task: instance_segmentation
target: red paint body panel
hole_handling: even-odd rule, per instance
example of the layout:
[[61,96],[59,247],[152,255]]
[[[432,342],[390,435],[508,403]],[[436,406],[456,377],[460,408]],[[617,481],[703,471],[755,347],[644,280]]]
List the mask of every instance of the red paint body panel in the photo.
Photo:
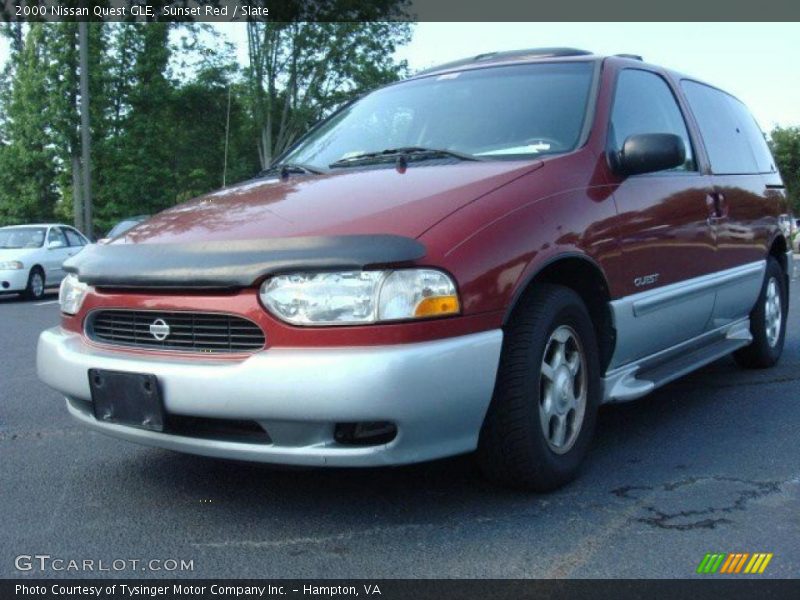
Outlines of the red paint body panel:
[[[392,168],[344,171],[322,176],[293,176],[287,181],[258,181],[212,193],[164,212],[131,231],[121,243],[161,243],[335,234],[388,233],[420,238],[428,253],[418,264],[443,268],[456,278],[462,303],[462,316],[438,320],[352,327],[303,328],[286,325],[268,314],[258,302],[256,289],[245,289],[233,294],[157,294],[92,292],[77,317],[64,317],[65,328],[79,330],[87,311],[102,307],[232,312],[261,324],[270,346],[330,346],[391,344],[442,338],[500,327],[514,298],[540,268],[562,257],[582,256],[598,267],[606,280],[611,300],[641,291],[634,283],[635,278],[658,272],[657,287],[762,259],[779,233],[778,216],[788,211],[784,192],[765,186],[781,182],[779,176],[712,176],[696,124],[679,92],[679,76],[628,58],[611,58],[603,60],[590,131],[583,146],[568,154],[527,161],[464,162],[451,165],[412,165],[402,174]],[[617,74],[624,68],[650,69],[665,78],[677,96],[691,136],[698,165],[697,173],[661,173],[621,178],[610,169],[606,155],[608,122]],[[722,193],[727,207],[723,218],[711,219],[714,193]]]
[[420,238],[443,267],[455,275],[460,285],[465,312],[475,312],[506,309],[521,282],[526,281],[530,274],[559,255],[576,254],[587,256],[609,272],[613,270],[619,249],[614,230],[616,212],[610,187],[597,167],[599,160],[593,153],[585,150],[548,159],[542,168],[469,205],[427,232]]
[[287,180],[258,180],[224,189],[164,211],[128,233],[124,241],[131,243],[177,243],[199,241],[347,234],[392,234],[416,237],[432,224],[444,218],[465,204],[540,166],[538,161],[459,163],[454,165],[412,167],[402,174],[392,168],[365,170],[344,170],[320,176],[294,176]]

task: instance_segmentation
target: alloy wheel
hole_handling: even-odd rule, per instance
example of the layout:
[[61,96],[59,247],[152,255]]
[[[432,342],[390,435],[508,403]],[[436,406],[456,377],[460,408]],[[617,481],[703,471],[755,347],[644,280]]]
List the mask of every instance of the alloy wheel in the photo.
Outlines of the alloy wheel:
[[765,324],[767,341],[770,347],[775,347],[780,337],[781,327],[783,317],[779,284],[773,276],[768,282],[765,297]]
[[542,431],[550,449],[557,454],[564,454],[572,448],[579,435],[586,411],[587,395],[587,379],[585,354],[579,338],[575,331],[570,327],[563,325],[554,330],[546,345],[541,367],[539,414]]
[[42,275],[36,270],[31,276],[31,290],[34,297],[37,298],[41,297],[44,291],[44,281]]

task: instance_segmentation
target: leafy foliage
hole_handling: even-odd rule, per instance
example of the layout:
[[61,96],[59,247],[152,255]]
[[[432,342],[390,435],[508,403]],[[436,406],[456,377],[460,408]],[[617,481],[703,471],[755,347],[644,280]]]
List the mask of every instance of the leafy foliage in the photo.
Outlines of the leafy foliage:
[[785,128],[777,127],[770,134],[770,146],[787,189],[795,214],[800,216],[800,127],[791,127]]
[[42,24],[31,24],[25,44],[12,50],[12,58],[16,64],[12,87],[3,89],[2,103],[6,110],[3,120],[2,145],[0,158],[0,223],[20,223],[33,220],[45,220],[52,217],[57,199],[54,165],[55,152],[48,135],[51,107],[41,100],[47,98],[48,86],[46,71],[50,60],[50,47],[43,42],[47,33]]
[[407,71],[407,65],[395,63],[391,57],[398,46],[409,41],[411,33],[410,24],[380,22],[330,23],[294,22],[290,23],[250,22],[248,26],[248,46],[251,64],[247,74],[256,123],[260,133],[258,148],[261,164],[265,169],[311,125],[348,99],[355,97],[369,89],[398,79]]
[[[255,175],[320,118],[369,88],[401,78],[407,67],[393,60],[394,49],[411,38],[408,23],[290,23],[256,22],[248,24],[250,67],[240,68],[231,47],[220,43],[207,25],[158,23],[89,23],[89,76],[91,101],[93,222],[98,231],[107,231],[120,219],[137,214],[150,214],[223,185]],[[11,56],[0,76],[0,225],[55,219],[73,222],[81,229],[80,192],[80,97],[77,23],[70,23],[3,24],[2,34],[10,40]],[[374,3],[342,0],[359,18],[372,11],[401,10],[407,0],[378,0]],[[314,3],[290,3],[298,15],[312,10]]]

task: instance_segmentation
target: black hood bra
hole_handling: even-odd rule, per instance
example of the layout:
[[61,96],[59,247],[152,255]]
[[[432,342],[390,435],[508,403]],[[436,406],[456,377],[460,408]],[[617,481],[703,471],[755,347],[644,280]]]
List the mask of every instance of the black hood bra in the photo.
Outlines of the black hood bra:
[[423,258],[427,251],[419,241],[407,237],[387,235],[351,235],[277,238],[257,240],[219,241],[170,244],[125,244],[91,245],[64,263],[65,271],[76,274],[82,282],[92,286],[117,288],[234,289],[252,286],[265,277],[279,273],[318,270],[358,270],[374,266],[394,265],[411,262]]

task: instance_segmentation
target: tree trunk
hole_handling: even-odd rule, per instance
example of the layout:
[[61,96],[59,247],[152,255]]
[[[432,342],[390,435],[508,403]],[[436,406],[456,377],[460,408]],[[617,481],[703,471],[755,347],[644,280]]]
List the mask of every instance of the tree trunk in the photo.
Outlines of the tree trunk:
[[91,188],[91,135],[90,126],[89,103],[88,42],[87,22],[79,22],[79,47],[81,103],[80,101],[82,163],[83,171],[82,187],[84,202],[84,233],[89,239],[93,239],[92,197]]
[[84,216],[81,185],[80,158],[76,150],[73,150],[71,157],[72,177],[72,188],[73,204],[74,226],[80,231],[85,231],[84,226]]

